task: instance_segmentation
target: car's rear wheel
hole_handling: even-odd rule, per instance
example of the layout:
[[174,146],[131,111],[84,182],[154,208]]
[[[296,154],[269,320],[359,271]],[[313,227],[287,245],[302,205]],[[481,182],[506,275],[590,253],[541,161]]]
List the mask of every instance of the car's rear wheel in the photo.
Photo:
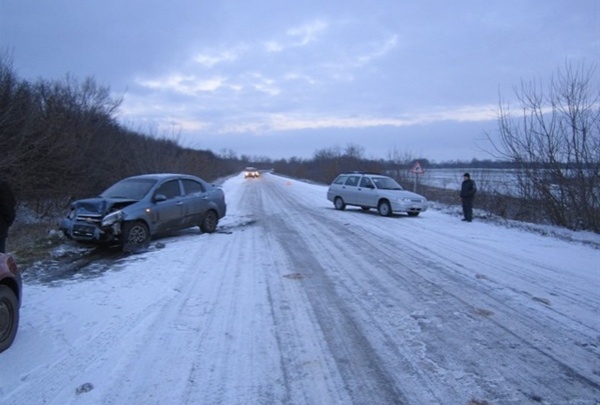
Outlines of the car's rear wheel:
[[344,210],[346,206],[346,205],[341,197],[335,197],[334,201],[334,205],[335,209],[340,210]]
[[204,233],[211,233],[215,232],[218,224],[218,218],[215,212],[211,210],[206,213],[200,226],[201,231]]
[[124,248],[127,250],[143,247],[149,244],[150,238],[150,234],[147,226],[143,222],[139,221],[134,221],[125,223],[123,229],[123,236],[122,234]]
[[381,201],[378,206],[378,212],[379,212],[381,216],[391,216],[392,214],[392,212],[391,207],[389,202],[384,200],[385,201]]
[[18,300],[14,292],[8,286],[0,285],[0,352],[2,352],[9,348],[15,339],[18,327],[19,319],[19,307]]

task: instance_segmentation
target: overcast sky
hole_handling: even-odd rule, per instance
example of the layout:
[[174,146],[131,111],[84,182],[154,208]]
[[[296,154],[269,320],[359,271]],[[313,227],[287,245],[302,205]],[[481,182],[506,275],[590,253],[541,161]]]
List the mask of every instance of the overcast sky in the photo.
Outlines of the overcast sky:
[[492,157],[483,131],[495,132],[498,98],[513,99],[513,87],[523,80],[546,79],[567,61],[592,65],[600,62],[600,0],[504,0],[500,1],[460,0],[450,1],[360,0],[279,1],[275,0],[113,0],[93,1],[71,0],[0,0],[0,48],[11,52],[14,68],[22,79],[64,79],[68,73],[80,79],[92,77],[123,99],[118,118],[129,127],[163,136],[176,136],[182,146],[215,151],[232,150],[239,155],[275,158],[311,158],[316,150],[357,145],[363,147],[366,157],[386,158],[392,150],[437,161]]

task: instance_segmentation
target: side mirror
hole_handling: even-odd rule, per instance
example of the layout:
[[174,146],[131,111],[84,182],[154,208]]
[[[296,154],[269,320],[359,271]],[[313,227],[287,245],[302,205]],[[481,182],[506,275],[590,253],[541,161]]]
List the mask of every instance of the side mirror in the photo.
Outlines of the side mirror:
[[165,195],[161,194],[156,194],[153,199],[154,202],[159,202],[166,201],[167,199]]

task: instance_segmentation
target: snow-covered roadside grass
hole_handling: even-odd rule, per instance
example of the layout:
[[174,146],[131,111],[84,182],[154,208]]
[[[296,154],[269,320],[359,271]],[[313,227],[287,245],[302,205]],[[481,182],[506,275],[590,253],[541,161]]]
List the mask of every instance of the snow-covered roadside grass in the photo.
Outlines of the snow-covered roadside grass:
[[[527,222],[507,219],[490,213],[485,210],[474,208],[474,220],[487,222],[508,228],[517,229],[570,242],[580,243],[600,250],[600,235],[589,231],[575,231],[551,225],[536,224]],[[445,213],[455,216],[462,216],[461,206],[445,204],[433,201],[430,201],[431,204],[430,209],[436,210]]]
[[67,241],[57,230],[56,221],[42,220],[38,222],[24,222],[18,219],[17,222],[9,231],[7,242],[7,251],[17,260],[23,272],[37,261],[45,260],[51,258],[51,253],[54,249],[65,245]]

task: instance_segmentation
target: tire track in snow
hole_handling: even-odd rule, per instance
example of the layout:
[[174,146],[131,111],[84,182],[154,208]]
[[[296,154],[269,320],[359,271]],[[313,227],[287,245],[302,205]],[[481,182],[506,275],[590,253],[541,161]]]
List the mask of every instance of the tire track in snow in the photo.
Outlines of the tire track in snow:
[[[398,241],[388,229],[381,233],[373,233],[365,223],[395,220],[357,212],[322,212],[303,205],[297,196],[287,197],[291,192],[283,192],[271,186],[270,193],[288,201],[278,201],[279,206],[297,205],[286,214],[295,218],[289,223],[297,227],[297,236],[310,246],[309,237],[321,234],[321,239],[311,248],[305,248],[305,255],[322,258],[320,267],[329,270],[344,263],[344,255],[360,254],[347,260],[348,267],[355,269],[358,263],[364,263],[364,272],[353,282],[349,281],[354,275],[345,271],[342,276],[335,275],[334,285],[349,289],[348,297],[368,297],[359,303],[365,306],[364,314],[374,309],[365,304],[372,299],[364,288],[370,282],[374,291],[385,291],[388,284],[411,291],[410,300],[418,301],[429,300],[438,307],[425,306],[426,311],[415,311],[411,314],[421,335],[428,328],[432,342],[420,341],[421,349],[426,350],[430,361],[424,362],[415,357],[415,364],[428,365],[446,377],[456,374],[455,385],[470,385],[476,392],[480,384],[482,393],[507,399],[515,395],[528,395],[519,391],[519,386],[541,387],[539,391],[546,396],[558,398],[577,398],[580,392],[595,392],[598,388],[589,351],[578,347],[575,360],[554,358],[549,338],[545,337],[543,330],[539,332],[528,327],[532,316],[539,316],[539,312],[520,314],[517,301],[514,309],[506,308],[502,301],[507,296],[495,288],[486,289],[478,279],[465,277],[453,263],[439,267],[444,256],[429,249],[413,249],[402,237]],[[463,349],[465,338],[476,343],[474,349],[485,354],[485,365],[472,365],[472,376],[464,372],[440,366],[450,358],[445,352],[465,353],[468,358],[470,348]],[[330,262],[332,268],[322,263],[328,253],[318,244],[346,253],[335,256]],[[389,279],[380,281],[374,276],[368,281],[369,267],[384,271]],[[378,263],[379,257],[395,257],[388,252],[391,245],[403,252],[387,263]],[[333,219],[342,217],[351,224],[363,225],[353,239],[351,225],[342,225]],[[478,305],[487,308],[485,301],[498,313],[488,318]],[[332,248],[329,243],[340,235],[350,236]],[[509,359],[517,363],[522,370],[515,370],[508,360],[501,358],[506,353]],[[571,366],[578,363],[579,358],[584,366],[577,371]],[[302,213],[308,209],[312,209],[312,220]],[[388,299],[378,308],[385,308],[393,299]],[[418,222],[397,218],[402,224]],[[453,343],[449,347],[436,343],[436,339],[444,343]],[[538,366],[527,365],[523,359],[527,359]],[[436,391],[444,393],[444,387],[437,387]],[[465,241],[465,250],[469,251],[470,244]],[[450,324],[442,328],[435,323]],[[465,378],[472,380],[469,384],[465,384]],[[457,397],[468,393],[454,393]],[[474,252],[480,252],[480,248],[475,247]],[[540,324],[542,328],[550,325]],[[375,325],[379,321],[373,318]],[[488,379],[479,377],[488,375]],[[312,228],[311,232],[303,231]]]

